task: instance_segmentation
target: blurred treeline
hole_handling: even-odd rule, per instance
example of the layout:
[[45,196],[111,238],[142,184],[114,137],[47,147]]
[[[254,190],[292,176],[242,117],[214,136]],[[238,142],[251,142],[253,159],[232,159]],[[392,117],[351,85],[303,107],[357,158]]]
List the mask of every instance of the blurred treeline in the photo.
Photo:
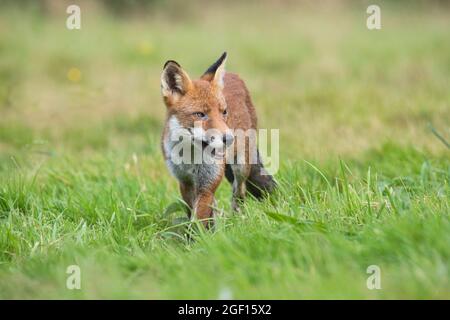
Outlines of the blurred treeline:
[[26,7],[40,11],[41,13],[50,14],[57,12],[62,8],[72,4],[79,5],[87,5],[90,7],[99,7],[117,14],[126,13],[137,12],[144,9],[148,9],[152,7],[163,6],[169,3],[171,1],[159,0],[96,0],[92,1],[80,0],[2,0],[0,3],[0,8],[3,6],[13,6]]
[[[243,0],[191,0],[187,1],[179,0],[0,0],[0,8],[7,6],[13,6],[37,10],[44,14],[51,14],[60,12],[61,9],[73,4],[98,8],[112,13],[116,15],[123,15],[139,13],[150,10],[171,11],[178,10],[180,15],[192,5],[199,9],[203,5],[207,6],[212,3],[226,5],[232,3],[239,3]],[[359,6],[363,4],[367,5],[374,4],[374,1],[366,0],[247,0],[244,2],[263,3],[270,3],[282,6],[287,6],[295,4],[300,4],[308,6],[325,6],[330,5],[334,6],[339,5],[352,7],[354,5]],[[397,0],[395,1],[381,0],[375,3],[381,5],[397,6],[405,8],[416,7],[431,7],[450,6],[450,0]]]

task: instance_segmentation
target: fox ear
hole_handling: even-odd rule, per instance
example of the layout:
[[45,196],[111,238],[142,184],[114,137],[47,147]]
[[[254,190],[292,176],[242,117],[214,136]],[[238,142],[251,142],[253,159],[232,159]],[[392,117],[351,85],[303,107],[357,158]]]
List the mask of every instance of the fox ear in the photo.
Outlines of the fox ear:
[[178,63],[172,60],[170,60],[165,63],[161,77],[161,91],[164,98],[167,102],[174,102],[189,91],[192,87],[192,83],[188,75],[181,67]]
[[223,80],[225,73],[225,66],[227,57],[227,53],[225,51],[218,60],[212,65],[206,71],[201,78],[205,80],[210,81],[215,84],[215,85],[221,89],[223,89],[224,84]]

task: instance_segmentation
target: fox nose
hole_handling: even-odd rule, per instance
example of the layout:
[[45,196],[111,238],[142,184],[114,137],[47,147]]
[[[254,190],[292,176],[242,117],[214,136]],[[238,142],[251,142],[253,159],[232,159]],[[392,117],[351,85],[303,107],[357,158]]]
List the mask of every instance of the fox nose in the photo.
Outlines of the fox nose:
[[234,140],[234,136],[230,133],[225,133],[227,134],[224,134],[222,138],[223,138],[223,142],[227,147],[231,145],[232,144]]

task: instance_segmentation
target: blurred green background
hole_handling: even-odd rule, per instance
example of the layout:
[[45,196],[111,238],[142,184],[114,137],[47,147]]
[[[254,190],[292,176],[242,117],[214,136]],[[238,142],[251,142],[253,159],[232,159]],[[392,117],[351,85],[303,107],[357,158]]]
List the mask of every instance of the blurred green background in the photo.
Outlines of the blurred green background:
[[[398,298],[449,297],[449,150],[430,130],[430,124],[448,142],[450,135],[450,7],[447,1],[376,1],[381,8],[381,30],[368,30],[366,25],[368,1],[79,1],[2,1],[0,5],[0,298],[215,298],[229,289],[235,298]],[[165,60],[177,60],[193,78],[199,76],[226,50],[229,55],[226,69],[238,73],[246,82],[258,112],[260,128],[280,128],[280,194],[264,204],[249,200],[242,217],[227,217],[213,234],[201,234],[193,244],[169,228],[175,223],[163,213],[166,207],[178,197],[176,181],[167,173],[158,142],[166,114],[160,95],[160,73]],[[265,215],[267,211],[325,223],[331,234],[306,236],[295,227],[275,222]],[[384,291],[367,291],[365,267],[378,262],[388,271]],[[84,290],[75,292],[65,289],[65,267],[75,261],[85,269]],[[81,9],[81,30],[66,29],[67,5],[76,3]],[[230,189],[225,183],[218,192],[220,207],[229,214]]]
[[24,1],[1,7],[1,52],[0,90],[2,154],[9,155],[26,146],[55,151],[60,148],[81,151],[104,148],[146,148],[145,135],[160,132],[165,112],[159,93],[159,75],[165,60],[174,59],[181,63],[193,77],[198,76],[226,49],[229,53],[228,70],[239,73],[248,84],[259,111],[261,127],[281,128],[282,152],[290,158],[320,157],[339,154],[355,156],[390,141],[413,144],[419,148],[425,147],[432,151],[442,150],[441,143],[432,137],[426,126],[431,121],[440,131],[448,130],[449,108],[448,71],[449,67],[448,6],[438,6],[438,2],[419,2],[413,5],[409,2],[382,3],[382,30],[370,32],[366,27],[366,2],[342,2],[330,1],[321,3],[289,1],[281,4],[272,1],[228,2],[225,6],[217,1],[170,2],[160,1],[80,1],[82,30],[68,30],[65,26],[69,1]]

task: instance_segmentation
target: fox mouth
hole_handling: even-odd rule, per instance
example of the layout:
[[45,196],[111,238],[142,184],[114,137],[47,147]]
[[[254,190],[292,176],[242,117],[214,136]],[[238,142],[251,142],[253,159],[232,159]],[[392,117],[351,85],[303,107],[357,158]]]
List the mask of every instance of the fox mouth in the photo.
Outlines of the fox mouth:
[[202,150],[205,151],[205,149],[209,147],[210,149],[209,151],[212,156],[217,159],[223,159],[225,156],[225,148],[217,148],[211,147],[209,143],[206,141],[202,140],[201,144],[202,146]]
[[220,160],[224,158],[225,156],[225,151],[227,147],[228,146],[224,145],[220,147],[216,147],[212,145],[211,144],[212,141],[210,141],[203,136],[196,136],[192,129],[191,128],[187,128],[193,142],[197,147],[201,147],[202,152],[205,152],[205,150],[214,158]]

